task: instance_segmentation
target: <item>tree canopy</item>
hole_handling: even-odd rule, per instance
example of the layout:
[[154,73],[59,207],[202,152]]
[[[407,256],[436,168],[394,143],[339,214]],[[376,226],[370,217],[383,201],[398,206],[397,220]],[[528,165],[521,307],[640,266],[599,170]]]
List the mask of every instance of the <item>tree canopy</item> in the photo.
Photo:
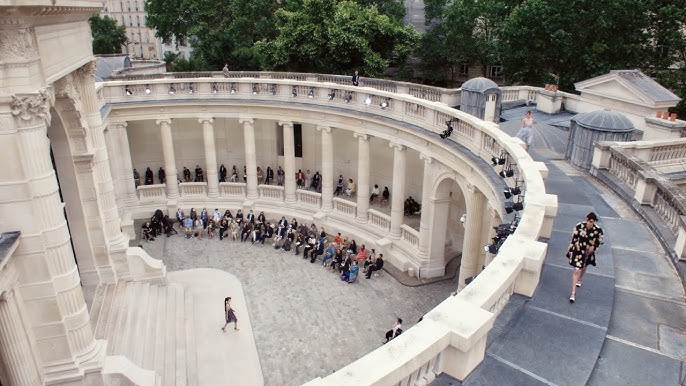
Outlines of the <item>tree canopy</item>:
[[381,13],[376,7],[363,5],[350,1],[305,0],[301,2],[290,2],[287,7],[277,10],[276,14],[277,36],[272,40],[264,39],[257,43],[256,47],[264,59],[262,68],[269,69],[290,70],[307,72],[344,73],[358,69],[367,76],[381,76],[391,60],[403,63],[413,51],[419,36],[412,26],[402,26],[402,17],[398,14],[391,17]]
[[124,26],[117,26],[116,21],[106,16],[102,17],[98,14],[94,14],[89,20],[91,28],[93,39],[92,45],[94,54],[115,54],[121,52],[121,46],[127,42],[127,39]]

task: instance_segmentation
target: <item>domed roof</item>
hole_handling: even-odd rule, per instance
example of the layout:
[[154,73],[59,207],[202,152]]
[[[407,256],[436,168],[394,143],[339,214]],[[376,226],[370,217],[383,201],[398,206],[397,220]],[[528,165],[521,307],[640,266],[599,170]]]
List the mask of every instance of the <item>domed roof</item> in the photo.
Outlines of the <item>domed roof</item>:
[[499,89],[498,85],[490,79],[483,77],[478,77],[469,80],[462,84],[461,89],[467,91],[474,91],[481,92],[492,89]]
[[586,113],[580,113],[571,118],[571,119],[581,126],[587,128],[595,130],[606,131],[625,132],[634,130],[634,125],[628,118],[621,114],[607,109],[602,110],[598,110]]

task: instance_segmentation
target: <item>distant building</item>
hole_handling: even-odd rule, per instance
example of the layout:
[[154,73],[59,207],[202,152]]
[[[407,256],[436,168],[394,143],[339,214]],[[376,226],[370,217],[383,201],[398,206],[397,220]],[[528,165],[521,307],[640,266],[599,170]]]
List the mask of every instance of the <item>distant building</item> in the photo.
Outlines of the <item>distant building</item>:
[[130,54],[134,59],[163,59],[166,52],[178,53],[182,57],[188,59],[192,50],[187,44],[185,39],[177,46],[175,40],[167,44],[155,36],[155,30],[146,26],[147,13],[145,10],[144,0],[107,0],[103,9],[102,14],[107,15],[115,20],[118,25],[123,25],[126,29],[126,34],[128,41],[126,45],[122,46],[122,53]]

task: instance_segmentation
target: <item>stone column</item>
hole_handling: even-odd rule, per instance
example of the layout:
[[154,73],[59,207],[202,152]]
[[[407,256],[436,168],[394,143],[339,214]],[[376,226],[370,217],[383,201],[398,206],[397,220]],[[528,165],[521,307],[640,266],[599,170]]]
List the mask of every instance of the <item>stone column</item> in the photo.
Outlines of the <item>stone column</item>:
[[[47,125],[51,121],[50,110],[53,101],[52,90],[48,89],[37,93],[13,96],[9,104],[13,116],[16,140],[17,168],[9,168],[11,173],[3,173],[10,181],[17,178],[17,172],[21,175],[25,190],[30,199],[28,203],[12,203],[26,207],[25,213],[33,213],[32,222],[17,221],[18,228],[22,231],[22,246],[13,255],[18,259],[29,259],[36,266],[30,268],[32,272],[24,272],[20,279],[26,294],[26,301],[31,302],[33,309],[32,326],[39,347],[46,383],[67,373],[80,372],[102,359],[102,347],[94,338],[88,315],[88,308],[84,300],[79,276],[70,242],[70,238],[50,154],[50,143],[47,136]],[[9,215],[21,212],[1,204],[0,214]],[[64,349],[56,351],[49,349],[51,344]],[[47,293],[39,288],[49,288]]]
[[[175,159],[171,129],[171,119],[164,119],[156,120],[156,124],[160,126],[161,139],[163,151],[163,155],[166,175],[171,176],[176,176],[177,172],[175,164]],[[166,178],[167,198],[170,199],[175,199],[179,197],[179,188],[177,178]]]
[[431,242],[431,235],[433,203],[431,201],[430,197],[432,193],[432,188],[431,184],[432,180],[432,163],[433,159],[428,155],[421,153],[420,157],[424,162],[422,193],[422,206],[420,221],[418,249],[418,257],[420,261],[429,259],[429,253]]
[[322,205],[321,209],[325,212],[329,212],[333,210],[333,204],[332,200],[333,196],[333,153],[332,128],[325,126],[317,126],[317,130],[321,132],[322,138]]
[[215,141],[214,135],[213,118],[200,118],[199,121],[202,125],[206,165],[208,196],[212,198],[219,197],[219,188]]
[[112,125],[109,125],[105,128],[104,133],[106,146],[110,170],[115,191],[115,202],[120,214],[123,207],[123,187],[119,178],[121,173],[120,171],[122,163],[121,158],[121,151],[119,151],[119,140],[116,126]]
[[279,124],[283,126],[284,149],[284,169],[285,179],[284,184],[285,198],[284,200],[286,204],[294,204],[296,200],[295,162],[295,151],[294,136],[293,123],[289,121],[280,121]]
[[390,237],[396,239],[400,238],[401,234],[401,226],[403,222],[403,212],[406,165],[406,147],[398,143],[390,142],[389,146],[394,149],[394,161],[391,205],[391,214]]
[[483,212],[486,201],[485,197],[474,185],[469,185],[465,193],[466,209],[465,233],[463,243],[463,247],[461,265],[459,274],[458,289],[465,288],[465,279],[473,277],[477,274],[477,266],[480,253],[480,248],[483,248],[481,231],[482,231]]
[[23,325],[21,316],[19,311],[19,307],[14,288],[3,292],[0,296],[0,358],[4,366],[6,379],[0,379],[4,383],[11,385],[37,385],[44,384],[33,354],[30,342],[26,332],[26,326]]
[[[256,153],[254,125],[254,120],[251,118],[240,118],[238,121],[244,125],[244,142],[246,165],[247,178],[246,189],[246,198],[249,200],[254,200],[259,197],[258,192]],[[286,162],[286,180],[288,180],[288,170]],[[284,125],[284,134],[286,130],[286,125]],[[291,141],[293,144],[293,139],[291,136]],[[291,134],[292,132],[292,125],[291,127]]]
[[366,223],[368,219],[370,188],[370,143],[369,145],[370,138],[367,134],[355,132],[354,137],[358,138],[358,167],[357,200],[357,213],[356,222],[361,223]]
[[[123,200],[127,203],[134,203],[138,201],[137,192],[133,175],[133,170],[126,122],[121,122],[116,124],[119,141],[120,157],[122,164],[119,177],[120,183],[123,189]],[[167,178],[170,176],[169,171],[165,170]],[[139,171],[139,173],[144,173],[144,171]]]

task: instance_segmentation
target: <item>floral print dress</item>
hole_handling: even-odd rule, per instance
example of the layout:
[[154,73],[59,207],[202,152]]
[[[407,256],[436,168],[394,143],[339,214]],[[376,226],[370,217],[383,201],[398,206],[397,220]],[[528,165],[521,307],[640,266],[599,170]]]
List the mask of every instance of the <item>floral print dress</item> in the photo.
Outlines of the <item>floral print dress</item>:
[[[575,226],[569,248],[566,256],[568,257],[570,266],[581,269],[589,265],[596,266],[595,256],[595,252],[602,243],[603,239],[603,230],[595,224],[589,231],[586,226],[586,222],[580,222]],[[594,252],[590,254],[587,254],[587,250],[589,246],[594,246]]]

